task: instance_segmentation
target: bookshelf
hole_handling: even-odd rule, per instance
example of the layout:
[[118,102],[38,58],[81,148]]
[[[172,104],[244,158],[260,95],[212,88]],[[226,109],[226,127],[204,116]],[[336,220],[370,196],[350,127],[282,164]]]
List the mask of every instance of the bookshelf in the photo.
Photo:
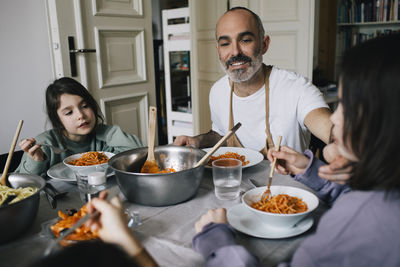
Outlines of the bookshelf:
[[344,52],[351,47],[372,38],[389,33],[400,31],[400,0],[339,0],[337,8],[337,29],[336,40],[335,63],[335,75],[336,81],[340,69],[339,69]]

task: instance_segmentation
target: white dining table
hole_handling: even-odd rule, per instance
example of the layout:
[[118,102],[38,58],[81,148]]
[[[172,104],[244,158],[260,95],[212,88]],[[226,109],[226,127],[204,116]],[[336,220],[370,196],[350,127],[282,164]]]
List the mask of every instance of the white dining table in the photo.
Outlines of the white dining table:
[[[132,227],[133,234],[138,239],[161,266],[171,267],[204,266],[204,258],[192,249],[192,239],[195,234],[194,225],[199,218],[210,209],[221,207],[229,209],[241,203],[240,197],[234,200],[228,201],[220,200],[215,196],[211,169],[205,169],[203,178],[197,194],[191,199],[179,204],[162,207],[150,207],[124,201],[124,209],[139,214],[140,224]],[[78,209],[84,204],[80,199],[75,184],[49,179],[52,184],[61,191],[68,191],[67,195],[58,200],[56,209],[51,208],[44,195],[41,196],[38,214],[31,228],[19,238],[9,243],[0,245],[0,266],[25,266],[34,260],[42,256],[51,238],[41,227],[49,221],[56,218],[58,210],[64,210],[73,208]],[[328,207],[320,201],[319,207],[311,215],[314,220],[313,226],[307,231],[296,236],[278,239],[259,238],[236,231],[236,241],[245,247],[259,258],[262,266],[273,266],[282,261],[288,261],[304,238],[313,233],[320,218]],[[264,160],[257,165],[243,169],[242,182],[240,187],[241,193],[253,188],[250,178],[259,185],[266,185],[270,167],[269,161]],[[295,181],[289,176],[275,174],[271,185],[288,185],[302,188],[313,192],[309,188]],[[120,191],[115,177],[110,177],[111,190]],[[121,192],[120,197],[124,198]]]

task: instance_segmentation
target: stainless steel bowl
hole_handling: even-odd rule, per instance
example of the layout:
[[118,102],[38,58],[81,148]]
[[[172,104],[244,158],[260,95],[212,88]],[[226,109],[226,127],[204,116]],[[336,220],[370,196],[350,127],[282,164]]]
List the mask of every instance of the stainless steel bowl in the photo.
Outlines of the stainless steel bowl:
[[40,198],[40,192],[44,187],[46,183],[42,177],[36,175],[13,173],[8,176],[9,185],[14,188],[31,186],[39,188],[38,192],[27,198],[15,203],[0,207],[0,244],[15,239],[27,230],[33,223],[37,215]]
[[109,166],[115,173],[120,189],[128,200],[135,203],[151,206],[164,206],[176,204],[187,200],[196,194],[200,185],[203,175],[204,169],[204,165],[194,168],[193,166],[207,153],[202,150],[193,148],[169,145],[163,146],[155,147],[155,157],[161,169],[169,168],[173,168],[177,171],[176,173],[154,174],[148,174],[140,173],[141,168],[146,160],[148,151],[147,147],[134,149],[123,152],[116,155],[109,160]]

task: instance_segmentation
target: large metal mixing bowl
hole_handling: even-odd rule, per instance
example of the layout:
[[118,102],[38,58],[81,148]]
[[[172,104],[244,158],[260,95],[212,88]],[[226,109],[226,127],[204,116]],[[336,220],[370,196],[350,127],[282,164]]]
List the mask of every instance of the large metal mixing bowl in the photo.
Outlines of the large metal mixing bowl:
[[0,207],[0,244],[15,239],[27,230],[33,223],[37,215],[40,198],[40,192],[44,187],[46,183],[42,177],[36,175],[13,173],[8,175],[8,181],[12,188],[25,187],[31,186],[32,187],[38,187],[39,189],[35,194],[18,202]]
[[151,206],[164,206],[176,204],[187,200],[196,194],[200,185],[203,175],[204,169],[204,165],[194,168],[194,165],[207,153],[202,150],[194,148],[167,145],[163,146],[155,147],[155,157],[161,169],[170,168],[174,168],[177,172],[173,173],[157,174],[148,174],[140,173],[141,168],[146,160],[148,151],[147,147],[134,149],[123,152],[116,155],[109,160],[109,167],[114,170],[120,189],[128,200],[135,203]]

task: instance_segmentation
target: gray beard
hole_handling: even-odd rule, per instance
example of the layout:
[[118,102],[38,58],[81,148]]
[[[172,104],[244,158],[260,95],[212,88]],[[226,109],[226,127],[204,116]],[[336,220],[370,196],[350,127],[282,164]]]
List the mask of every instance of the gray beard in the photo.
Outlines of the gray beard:
[[238,83],[244,82],[250,80],[254,75],[260,68],[262,65],[262,55],[260,54],[256,56],[254,61],[250,62],[250,66],[247,70],[243,70],[239,69],[240,70],[234,70],[230,73],[228,69],[220,60],[220,66],[233,82]]

